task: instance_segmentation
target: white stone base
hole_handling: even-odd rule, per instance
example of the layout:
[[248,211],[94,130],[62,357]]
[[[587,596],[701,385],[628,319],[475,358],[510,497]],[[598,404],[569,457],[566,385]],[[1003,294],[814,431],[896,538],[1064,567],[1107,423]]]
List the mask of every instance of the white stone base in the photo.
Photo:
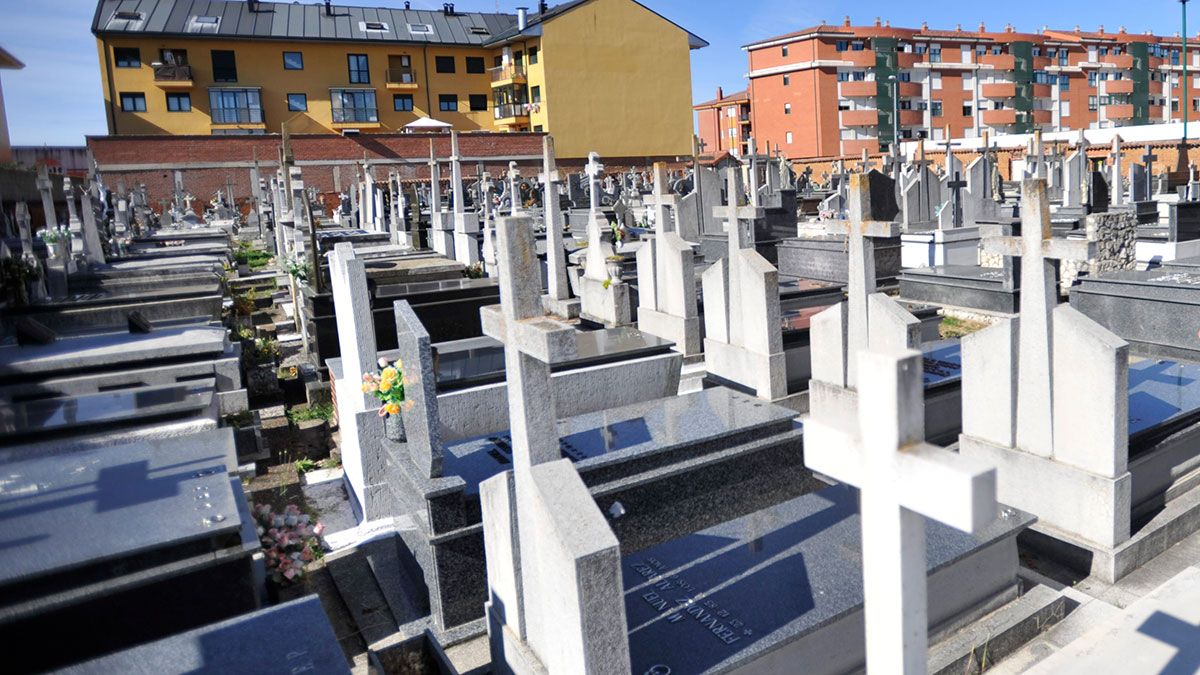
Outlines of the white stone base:
[[468,266],[476,264],[481,262],[481,257],[478,239],[473,235],[468,233],[455,231],[453,234],[453,251],[456,260],[464,265]]
[[955,228],[948,230],[935,230],[902,234],[901,265],[905,268],[917,268],[947,265],[978,265],[978,247],[980,239],[979,226]]
[[604,282],[583,276],[578,280],[581,293],[581,318],[610,327],[624,326],[632,323],[632,308],[629,284],[613,281],[605,289]]
[[786,377],[786,357],[784,353],[764,354],[753,352],[738,346],[706,338],[704,342],[705,368],[710,374],[742,385],[754,391],[758,398],[773,401],[787,396]]
[[435,252],[453,260],[455,254],[454,237],[454,232],[450,230],[429,229],[429,234],[430,246]]
[[1200,240],[1195,240],[1183,242],[1152,242],[1139,240],[1136,245],[1136,257],[1140,268],[1144,269],[1148,263],[1170,261],[1180,258],[1186,258],[1200,255]]
[[[579,317],[581,309],[581,300],[578,298],[568,298],[560,300],[547,295],[542,295],[542,305],[544,311],[564,319],[573,319]],[[494,276],[491,269],[489,267],[489,276]]]
[[675,350],[687,356],[699,354],[701,350],[700,323],[698,317],[687,319],[646,308],[639,308],[638,317],[638,329],[643,332],[675,343]]
[[1132,476],[1127,472],[1115,478],[1099,475],[1055,460],[1011,448],[1002,447],[963,434],[960,438],[960,453],[967,457],[975,457],[997,468],[997,500],[1038,516],[1037,529],[1059,539],[1069,538],[1071,543],[1095,550],[1111,550],[1130,538]]

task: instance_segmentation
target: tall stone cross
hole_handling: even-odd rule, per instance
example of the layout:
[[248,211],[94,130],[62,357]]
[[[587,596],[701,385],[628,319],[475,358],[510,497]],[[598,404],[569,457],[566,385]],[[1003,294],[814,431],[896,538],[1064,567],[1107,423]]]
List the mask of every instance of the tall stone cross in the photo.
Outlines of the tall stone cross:
[[1139,158],[1145,167],[1145,175],[1146,187],[1144,193],[1145,199],[1152,199],[1154,191],[1153,187],[1154,175],[1153,171],[1154,163],[1158,158],[1153,152],[1150,145],[1146,143],[1143,154]]
[[1111,159],[1111,169],[1110,180],[1111,184],[1110,195],[1110,204],[1116,206],[1123,205],[1125,201],[1124,187],[1123,187],[1121,171],[1122,160],[1121,153],[1121,139],[1119,134],[1115,134],[1112,140]]
[[1058,303],[1058,291],[1055,270],[1057,260],[1086,261],[1094,254],[1096,242],[1053,238],[1045,180],[1025,179],[1022,185],[1021,210],[1021,237],[988,237],[983,240],[983,249],[990,253],[1022,258],[1021,279],[1018,376],[1017,429],[1016,433],[1017,447],[1048,458],[1053,452],[1052,403],[1052,347],[1051,313]]
[[805,424],[805,462],[811,469],[861,489],[862,558],[867,672],[899,672],[912,675],[926,673],[928,654],[927,564],[925,517],[969,533],[976,533],[995,519],[997,512],[995,469],[983,463],[924,442],[923,358],[921,352],[909,350],[851,352],[863,377],[859,386],[858,429],[856,434],[814,414]]
[[518,179],[522,177],[516,161],[510,161],[508,170],[506,174],[508,181],[508,190],[510,198],[510,216],[517,216],[520,210],[521,205],[518,184]]
[[861,159],[859,163],[859,168],[861,173],[866,173],[873,169],[873,168],[868,151],[866,147],[863,147],[861,154]]
[[751,136],[748,140],[748,152],[746,157],[748,164],[749,202],[752,207],[759,207],[759,194],[758,157],[755,138]]
[[655,163],[652,168],[653,183],[652,188],[652,193],[643,197],[643,203],[652,208],[655,215],[655,226],[656,232],[661,233],[668,231],[679,231],[673,223],[672,213],[678,209],[680,198],[669,189],[665,165],[661,163]]
[[900,225],[893,221],[896,211],[894,196],[889,195],[884,176],[877,171],[866,174],[851,175],[848,199],[848,221],[829,221],[827,232],[846,235],[849,253],[847,296],[846,386],[853,388],[857,383],[857,363],[853,355],[868,348],[869,343],[868,296],[877,289],[875,263],[875,238],[895,238],[900,232]]
[[921,202],[919,205],[918,211],[922,214],[932,213],[933,208],[931,191],[931,180],[932,176],[929,170],[931,162],[926,158],[925,151],[925,143],[923,138],[918,142],[917,159],[910,164],[917,170],[914,174],[917,180],[921,180],[921,189],[918,194]]
[[1028,155],[1032,160],[1034,165],[1032,173],[1030,172],[1031,177],[1042,178],[1046,178],[1046,168],[1043,139],[1040,129],[1036,129],[1031,140],[1031,149]]
[[[740,253],[744,250],[755,250],[755,222],[764,217],[764,209],[753,204],[741,205],[740,200],[742,192],[739,171],[736,167],[728,167],[726,171],[726,184],[729,204],[714,208],[714,216],[726,221],[728,282],[730,305],[737,304],[742,296],[741,289],[742,274],[740,267],[743,261]],[[734,319],[733,306],[726,308],[727,321],[726,332],[729,344],[744,344],[747,331],[764,329],[760,326],[746,326],[742,321]]]
[[[531,472],[534,466],[561,459],[554,390],[551,378],[551,365],[575,358],[577,353],[574,327],[544,316],[540,290],[541,286],[533,232],[533,220],[528,217],[500,217],[496,223],[501,304],[480,309],[483,332],[504,344],[511,434],[518,528],[518,588],[535,588],[538,535],[530,517]],[[507,608],[509,624],[522,639],[543,634],[535,604],[540,599],[526,597],[518,590],[518,607]]]
[[944,163],[945,175],[947,179],[952,178],[957,172],[961,171],[961,163],[955,156],[953,152],[954,148],[961,144],[952,140],[949,125],[945,130],[945,139],[937,144],[945,152]]
[[598,153],[590,152],[585,170],[589,183],[589,197],[590,205],[587,229],[588,237],[588,250],[586,254],[584,274],[589,278],[601,281],[608,279],[606,268],[606,256],[611,253],[611,249],[602,238],[600,219],[600,191],[599,182],[604,173],[604,166],[600,162]]
[[452,208],[456,218],[465,212],[465,197],[463,192],[461,164],[459,153],[458,136],[458,132],[451,130],[451,155],[449,159],[452,176],[452,197],[453,201]]
[[952,224],[954,228],[962,227],[963,223],[963,211],[960,191],[967,186],[967,182],[962,180],[960,172],[955,172],[951,178],[946,184],[946,187],[951,190],[951,201],[949,205],[952,210]]
[[567,300],[570,296],[567,274],[567,267],[563,242],[563,221],[560,206],[559,189],[561,178],[556,166],[555,148],[553,137],[547,134],[543,139],[543,168],[537,179],[542,186],[542,196],[544,219],[547,236],[547,294],[552,301]]
[[21,253],[23,257],[28,258],[34,255],[32,237],[31,219],[26,202],[16,202],[14,206],[16,222],[22,249]]
[[38,165],[38,170],[36,182],[41,198],[45,223],[45,229],[53,231],[59,228],[52,190],[53,185],[49,175],[47,167],[43,162]]
[[430,139],[430,152],[427,164],[430,170],[430,203],[431,225],[435,227],[439,224],[441,213],[441,189],[440,168],[438,160],[436,158],[433,139]]
[[496,276],[498,272],[495,239],[494,221],[492,207],[492,195],[495,185],[490,172],[484,171],[481,175],[479,183],[479,189],[483,236],[482,244],[483,248],[482,256],[486,273],[490,276]]

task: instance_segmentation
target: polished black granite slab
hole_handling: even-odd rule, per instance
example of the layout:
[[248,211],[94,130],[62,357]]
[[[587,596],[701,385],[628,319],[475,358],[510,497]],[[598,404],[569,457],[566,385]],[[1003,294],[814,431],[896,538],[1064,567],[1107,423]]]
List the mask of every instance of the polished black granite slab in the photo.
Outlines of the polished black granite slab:
[[[811,634],[863,608],[861,529],[857,489],[835,485],[623,557],[622,568],[633,672],[707,673],[727,671]],[[1003,539],[1013,537],[1035,520],[1030,515],[1010,511],[974,537],[933,521],[926,520],[926,551],[928,570],[932,575]],[[1005,579],[975,579],[966,582],[986,588]],[[862,642],[843,645],[844,650],[862,652]],[[1014,549],[1011,583],[1015,583],[1017,562]],[[804,664],[796,663],[794,672],[805,672]],[[943,589],[930,587],[931,596]]]
[[43,437],[48,438],[66,433],[95,433],[112,426],[189,417],[202,414],[211,408],[216,382],[212,377],[178,384],[161,385],[82,395],[24,401],[10,404],[0,411],[0,447]]
[[[625,461],[633,457],[709,442],[762,427],[789,425],[794,412],[724,388],[712,388],[667,399],[655,400],[569,418],[558,422],[561,455],[576,463],[581,473]],[[495,434],[456,442],[446,447],[443,456],[443,475],[462,477],[468,494],[477,494],[480,482],[512,467],[511,438],[506,434]]]
[[351,672],[318,596],[310,595],[301,599],[265,609],[145,644],[64,669],[62,673],[72,675],[107,675],[117,673],[183,673],[222,675],[236,673],[282,673],[347,674]]
[[[12,601],[12,586],[104,563],[119,569],[121,563],[154,550],[185,549],[194,553],[223,547],[222,540],[237,540],[242,523],[237,500],[228,475],[227,451],[206,434],[194,438],[180,437],[165,453],[159,443],[139,442],[15,460],[5,464],[0,474],[0,589],[9,588],[7,600]],[[79,584],[89,577],[79,572]]]
[[1131,455],[1149,447],[1155,441],[1200,421],[1200,364],[1188,362],[1147,359],[1130,364],[1128,386],[1128,418],[1129,442]]

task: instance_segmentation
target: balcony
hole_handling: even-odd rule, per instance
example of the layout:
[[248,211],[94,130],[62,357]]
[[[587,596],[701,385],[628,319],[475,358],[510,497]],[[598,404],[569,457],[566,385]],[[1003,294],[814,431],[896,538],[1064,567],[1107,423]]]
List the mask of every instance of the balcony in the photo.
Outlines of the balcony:
[[978,57],[978,64],[985,66],[990,66],[997,70],[1015,70],[1015,59],[1013,55],[1009,54],[1002,54],[998,55],[992,54],[985,54]]
[[878,124],[878,110],[872,109],[867,110],[850,110],[841,112],[841,125],[849,127],[856,126],[874,126]]
[[1110,94],[1132,94],[1134,89],[1134,82],[1130,79],[1123,79],[1121,80],[1109,80],[1105,82],[1105,93]]
[[378,112],[377,108],[371,107],[344,107],[332,109],[332,122],[336,128],[375,127],[379,125]]
[[415,68],[407,67],[409,68],[390,68],[386,70],[385,82],[386,88],[393,90],[406,91],[414,91],[419,88],[418,79],[418,74]]
[[857,97],[873,97],[877,95],[878,91],[877,83],[874,81],[849,81],[840,83],[840,93],[842,97],[850,98]]
[[1035,56],[1032,60],[1032,66],[1034,70],[1044,71],[1052,65],[1051,59],[1049,57],[1041,56]]
[[874,68],[877,61],[875,51],[865,49],[858,51],[848,51],[838,54],[837,60],[846,61],[855,66]]
[[1051,110],[1034,110],[1031,112],[1033,123],[1037,125],[1046,125],[1051,124],[1053,119]]
[[902,97],[912,97],[921,96],[923,92],[921,83],[913,82],[900,82],[898,85],[898,94]]
[[1003,110],[986,110],[982,112],[982,120],[984,124],[991,126],[1003,126],[1016,124],[1016,111],[1012,109],[1007,109]]
[[1127,120],[1132,119],[1134,114],[1133,105],[1129,104],[1109,104],[1105,110],[1107,119],[1112,120]]
[[1158,105],[1151,105],[1148,109],[1148,118],[1152,121],[1160,121],[1164,119],[1164,106]]
[[1050,98],[1052,95],[1052,87],[1048,84],[1032,84],[1032,98]]
[[842,155],[859,157],[864,149],[870,154],[875,154],[879,152],[879,140],[871,137],[870,139],[842,140]]
[[918,110],[899,110],[899,121],[901,126],[922,126],[924,123],[924,111]]
[[215,125],[264,125],[264,120],[262,108],[250,107],[220,107],[211,109],[211,122]]
[[899,52],[896,54],[897,58],[897,69],[910,69],[914,67],[916,63],[924,61],[924,55],[918,55],[912,52]]
[[1097,61],[1102,64],[1111,66],[1122,69],[1131,69],[1134,65],[1134,59],[1133,55],[1126,53],[1127,54],[1098,56]]
[[529,120],[529,109],[525,104],[519,103],[511,103],[509,104],[501,104],[494,106],[493,111],[495,122],[497,126],[506,127],[524,124],[528,124]]
[[167,90],[186,90],[194,87],[192,68],[188,65],[164,65],[160,64],[153,67],[155,83],[159,88]]
[[981,93],[983,97],[993,99],[1003,99],[1014,98],[1016,95],[1016,84],[1003,82],[1001,83],[986,83],[981,86]]
[[524,85],[527,81],[527,76],[526,72],[522,66],[511,63],[490,69],[492,87],[500,87],[514,85]]

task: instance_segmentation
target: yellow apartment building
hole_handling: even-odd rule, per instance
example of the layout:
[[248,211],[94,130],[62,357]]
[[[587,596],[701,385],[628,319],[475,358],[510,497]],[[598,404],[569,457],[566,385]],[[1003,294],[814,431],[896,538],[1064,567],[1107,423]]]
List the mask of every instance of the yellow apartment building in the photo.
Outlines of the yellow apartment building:
[[674,156],[690,154],[692,137],[690,51],[708,43],[633,0],[578,0],[532,12],[518,7],[513,14],[458,12],[450,2],[438,10],[351,7],[322,3],[276,3],[253,0],[99,0],[94,22],[109,132],[114,135],[151,134],[202,135],[278,133],[286,123],[289,133],[395,133],[414,123],[442,122],[460,131],[543,131],[554,134],[559,155],[569,158],[583,157],[592,150],[609,157]]

